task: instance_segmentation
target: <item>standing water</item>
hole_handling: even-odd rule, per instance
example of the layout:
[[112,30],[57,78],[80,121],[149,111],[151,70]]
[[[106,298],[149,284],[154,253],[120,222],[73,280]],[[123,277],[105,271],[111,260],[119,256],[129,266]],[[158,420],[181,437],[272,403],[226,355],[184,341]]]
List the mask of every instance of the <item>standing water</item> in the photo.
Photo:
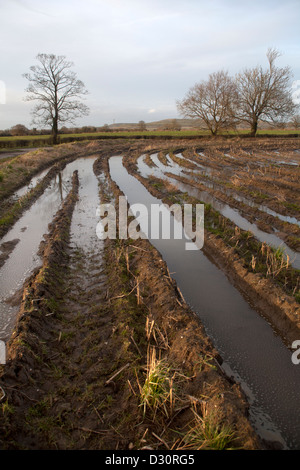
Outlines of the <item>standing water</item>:
[[[231,285],[224,273],[208,260],[201,250],[193,251],[185,251],[185,240],[148,239],[160,252],[190,307],[196,312],[206,329],[207,334],[211,337],[224,362],[222,366],[225,372],[239,382],[248,398],[250,405],[250,419],[259,436],[269,441],[279,442],[284,448],[300,449],[300,421],[298,415],[300,404],[300,368],[292,363],[291,353],[267,322],[252,308],[236,288]],[[162,202],[151,195],[143,185],[126,171],[122,164],[122,157],[111,157],[109,161],[111,177],[127,197],[130,205],[137,203],[144,203],[150,212],[151,204],[158,204]]]
[[70,231],[71,235],[71,246],[74,248],[79,247],[87,253],[95,248],[95,245],[99,243],[96,232],[96,215],[99,204],[99,195],[98,180],[93,170],[93,165],[97,157],[92,157],[86,158],[84,166],[81,166],[79,173],[79,179],[80,183],[79,192],[79,198],[77,202],[73,213],[71,227]]
[[4,264],[0,269],[0,340],[7,340],[10,336],[13,330],[18,309],[10,300],[21,289],[26,279],[33,273],[34,269],[41,265],[41,259],[38,254],[38,250],[40,243],[43,239],[43,235],[48,232],[48,226],[61,205],[61,203],[71,189],[71,183],[73,171],[78,170],[79,179],[83,175],[92,171],[92,165],[96,157],[90,158],[80,158],[68,164],[60,174],[55,177],[41,196],[21,217],[7,234],[1,240],[0,245],[13,240],[19,240],[12,251]]
[[[155,168],[149,167],[144,162],[142,156],[137,161],[139,173],[144,177],[151,175],[168,181],[178,189],[183,192],[187,192],[190,196],[194,197],[207,204],[211,204],[214,209],[233,222],[241,229],[247,231],[251,231],[256,238],[261,242],[264,242],[277,249],[282,249],[287,256],[288,254],[290,263],[295,269],[300,269],[300,259],[298,253],[286,245],[283,240],[274,234],[265,232],[258,228],[256,224],[250,222],[240,214],[238,210],[231,207],[229,205],[218,200],[206,191],[202,191],[195,187],[186,183],[179,181],[164,174],[164,171],[182,176],[182,167],[171,168],[164,166],[160,161]],[[157,157],[156,155],[151,159],[156,163]]]

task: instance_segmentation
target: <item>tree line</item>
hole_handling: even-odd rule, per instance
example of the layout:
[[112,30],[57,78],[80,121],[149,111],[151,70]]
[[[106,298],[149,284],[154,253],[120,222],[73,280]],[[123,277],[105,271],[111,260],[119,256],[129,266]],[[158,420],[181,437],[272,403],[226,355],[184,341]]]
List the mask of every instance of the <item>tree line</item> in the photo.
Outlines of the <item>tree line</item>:
[[291,83],[292,73],[290,67],[276,67],[275,62],[280,55],[279,51],[270,47],[267,52],[268,68],[264,69],[260,66],[248,68],[237,74],[234,78],[229,75],[227,71],[222,70],[209,75],[208,79],[194,85],[182,100],[177,101],[177,108],[180,114],[186,117],[200,119],[200,127],[209,130],[212,135],[216,135],[222,131],[236,128],[240,125],[246,125],[250,126],[251,135],[255,136],[260,122],[279,124],[287,119],[291,119],[295,126],[299,127],[299,117],[296,113],[300,107],[292,99]]
[[[268,68],[264,69],[260,66],[246,69],[233,78],[229,76],[228,72],[222,70],[209,75],[208,79],[194,85],[183,99],[176,102],[179,113],[185,117],[195,119],[200,128],[209,130],[212,135],[216,135],[222,131],[236,128],[242,124],[250,125],[251,135],[255,136],[260,122],[275,123],[279,124],[288,119],[293,119],[292,123],[298,128],[300,119],[296,114],[299,106],[293,102],[290,83],[292,75],[290,67],[278,67],[274,64],[280,53],[275,49],[271,48],[267,50]],[[76,73],[71,70],[73,63],[68,61],[65,56],[57,56],[53,54],[38,54],[36,58],[39,64],[30,67],[30,72],[23,75],[28,81],[26,100],[36,102],[32,111],[33,123],[51,128],[52,140],[55,145],[58,141],[59,124],[62,125],[60,132],[65,134],[68,130],[65,123],[75,123],[76,118],[89,114],[89,109],[83,102],[84,96],[88,93],[83,82],[77,78]],[[11,128],[11,135],[21,135],[40,133],[34,128],[31,132],[20,124]],[[102,128],[98,128],[87,126],[78,132],[92,132],[100,130],[107,131],[111,129],[105,124]],[[140,121],[137,126],[138,130],[147,130],[144,121]],[[176,120],[169,125],[173,130],[177,125]]]
[[[17,124],[6,130],[0,130],[0,136],[23,136],[46,135],[51,135],[52,133],[51,127],[38,129],[36,128],[29,128],[22,124]],[[59,134],[78,134],[82,133],[105,132],[110,132],[110,127],[106,124],[99,127],[93,126],[71,127],[62,126],[59,130]]]
[[[133,123],[124,127],[120,125],[117,127],[106,124],[99,126],[91,126],[87,125],[80,127],[71,127],[63,126],[59,128],[59,134],[83,134],[88,133],[109,132],[118,131],[116,132],[136,131],[141,132],[149,130],[145,121],[142,120],[137,123]],[[51,128],[44,128],[40,129],[34,128],[28,128],[22,124],[17,124],[8,129],[0,130],[0,137],[18,136],[24,136],[51,135],[52,133]],[[176,118],[171,120],[166,120],[166,123],[159,126],[159,130],[166,131],[181,131],[181,126]]]

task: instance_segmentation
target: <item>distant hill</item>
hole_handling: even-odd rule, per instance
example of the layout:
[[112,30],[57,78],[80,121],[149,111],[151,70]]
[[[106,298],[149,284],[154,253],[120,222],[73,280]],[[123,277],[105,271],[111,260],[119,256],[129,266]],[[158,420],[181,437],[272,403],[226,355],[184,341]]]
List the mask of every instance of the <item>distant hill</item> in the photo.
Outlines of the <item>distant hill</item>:
[[175,123],[181,127],[183,129],[190,129],[197,128],[198,126],[199,120],[195,119],[166,119],[164,120],[156,121],[148,123],[146,123],[147,128],[151,129],[158,128],[170,127],[171,126]]
[[[200,125],[200,119],[184,119],[168,118],[170,119],[158,120],[160,121],[145,122],[146,129],[150,131],[159,130],[170,130],[175,129],[176,124],[182,130],[190,130],[199,129]],[[139,130],[139,123],[117,123],[108,125],[109,130],[122,130],[126,131],[133,130]],[[260,123],[260,129],[274,129],[274,125],[266,123]],[[244,129],[245,125],[241,124],[238,128]],[[291,127],[288,122],[285,128]],[[279,125],[277,129],[280,129]]]
[[[149,122],[145,122],[147,130],[156,130],[169,129],[175,126],[175,125],[180,126],[181,129],[193,129],[197,128],[197,124],[199,121],[195,119],[173,119],[169,118],[171,119],[166,119],[157,121]],[[115,123],[108,125],[109,129],[114,130],[118,130],[123,129],[121,130],[139,129],[139,123]]]

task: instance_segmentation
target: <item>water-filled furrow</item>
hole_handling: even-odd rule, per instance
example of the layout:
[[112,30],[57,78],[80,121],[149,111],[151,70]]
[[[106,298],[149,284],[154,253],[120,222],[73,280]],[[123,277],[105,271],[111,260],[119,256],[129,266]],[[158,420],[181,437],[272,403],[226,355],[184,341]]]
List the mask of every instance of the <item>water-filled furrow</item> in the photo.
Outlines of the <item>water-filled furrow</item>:
[[151,155],[151,159],[155,166],[156,167],[151,167],[152,172],[156,172],[154,173],[161,172],[159,173],[168,171],[174,174],[178,175],[182,174],[183,170],[189,172],[187,171],[191,171],[189,169],[183,168],[174,162],[170,159],[168,159],[168,160],[170,164],[169,166],[164,165],[160,160],[157,153]]
[[[233,287],[223,272],[214,265],[204,254],[202,250],[185,251],[185,240],[175,240],[151,239],[150,235],[149,240],[159,251],[167,264],[187,302],[198,315],[221,355],[224,361],[222,368],[239,382],[248,397],[250,405],[250,418],[258,434],[264,438],[280,442],[289,449],[300,449],[300,422],[298,418],[298,411],[300,404],[300,378],[299,369],[291,362],[291,352],[276,334],[271,326],[254,310],[237,289]],[[110,176],[126,196],[130,205],[138,203],[145,203],[150,213],[152,204],[161,204],[159,200],[153,197],[139,181],[128,173],[122,164],[122,156],[109,158]],[[143,232],[143,220],[138,218]]]
[[[289,256],[290,264],[297,269],[300,269],[300,262],[299,255],[282,241],[279,237],[274,234],[270,234],[259,229],[256,224],[249,222],[247,219],[240,215],[239,211],[218,200],[208,192],[199,190],[191,185],[179,181],[166,175],[165,172],[172,173],[176,175],[182,175],[182,171],[180,174],[180,169],[175,169],[164,166],[162,163],[155,168],[148,167],[143,160],[143,156],[137,160],[138,170],[142,176],[147,178],[148,176],[152,175],[168,181],[181,191],[186,192],[190,195],[207,204],[211,204],[214,209],[233,222],[242,230],[251,231],[256,238],[263,243],[264,242],[273,247],[283,249],[285,254]],[[155,156],[151,159],[156,162]]]
[[57,174],[53,179],[44,192],[20,218],[11,229],[1,240],[1,244],[14,240],[19,240],[1,268],[0,269],[0,339],[7,340],[10,336],[14,326],[15,318],[19,305],[14,298],[23,285],[25,281],[42,262],[38,253],[38,249],[44,234],[48,232],[48,226],[66,196],[71,188],[73,171],[77,169],[79,172],[79,178],[87,167],[89,172],[89,163],[90,159],[80,158],[68,164],[59,174]]
[[250,207],[258,210],[274,217],[276,217],[281,221],[297,225],[300,227],[300,222],[297,218],[292,216],[284,215],[271,209],[263,204],[258,204],[246,197],[242,195],[236,193],[236,191],[226,188],[225,188],[219,183],[201,178],[201,175],[197,174],[190,175],[186,175],[185,177],[194,180],[207,188],[217,190],[234,199],[239,202],[241,202],[246,205]]
[[19,198],[23,196],[29,191],[35,187],[46,175],[49,172],[50,168],[46,168],[37,174],[32,177],[28,184],[24,186],[19,189],[12,195],[12,199],[14,200],[18,200]]
[[[214,181],[206,180],[200,177],[202,175],[211,176],[211,169],[202,165],[198,163],[193,160],[188,160],[189,161],[194,164],[202,170],[200,175],[199,173],[193,174],[192,173],[191,177],[196,177],[199,182],[205,186],[211,189],[215,189],[219,190],[223,192],[227,195],[232,197],[238,201],[243,203],[249,206],[257,209],[268,214],[278,218],[282,221],[286,222],[300,226],[300,221],[296,217],[288,216],[279,213],[273,210],[262,204],[258,204],[244,196],[236,194],[236,192],[227,188],[226,189],[220,184]],[[187,159],[180,154],[175,155],[183,160],[187,160]]]
[[96,233],[97,217],[96,219],[97,210],[99,203],[99,194],[98,179],[93,170],[93,165],[97,157],[93,157],[85,158],[85,165],[80,168],[79,175],[80,184],[79,189],[79,198],[75,206],[72,218],[70,233],[70,241],[73,248],[79,247],[83,252],[88,253],[96,248],[99,249],[101,243]]
[[194,160],[183,156],[182,153],[176,153],[176,157],[182,160],[182,162],[186,162],[194,165],[196,168],[189,170],[193,172],[198,170],[196,169],[199,168],[201,171],[202,175],[204,175],[211,176],[214,169],[208,166],[201,164]]

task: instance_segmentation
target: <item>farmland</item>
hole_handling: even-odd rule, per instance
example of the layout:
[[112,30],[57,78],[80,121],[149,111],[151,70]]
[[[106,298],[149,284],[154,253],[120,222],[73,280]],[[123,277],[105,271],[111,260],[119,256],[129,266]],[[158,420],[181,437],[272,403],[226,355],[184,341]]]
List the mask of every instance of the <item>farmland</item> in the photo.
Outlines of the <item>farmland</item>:
[[[154,138],[170,139],[179,138],[196,139],[200,137],[207,137],[210,135],[208,130],[189,130],[185,129],[179,130],[161,130],[160,129],[143,131],[133,130],[93,132],[86,132],[66,134],[59,134],[59,143],[66,143],[74,141],[106,139],[111,139]],[[22,136],[0,136],[0,152],[6,149],[12,149],[22,147],[40,147],[49,145],[51,142],[51,135],[26,135]],[[257,131],[257,137],[262,136],[287,137],[292,136],[297,137],[300,133],[299,129],[262,129]],[[241,130],[235,131],[228,131],[221,133],[221,135],[235,137],[238,135],[247,136],[250,130]]]
[[[297,413],[299,406],[299,376],[297,366],[292,363],[292,342],[299,339],[300,284],[299,275],[300,224],[299,217],[300,202],[299,191],[300,149],[298,137],[279,137],[246,138],[236,136],[211,139],[198,133],[181,131],[172,133],[121,133],[110,135],[77,135],[85,140],[37,150],[0,162],[1,297],[0,338],[7,346],[7,363],[1,367],[0,389],[3,419],[0,425],[1,448],[98,449],[155,449],[166,450],[242,448],[247,449],[283,448],[299,449],[300,431]],[[170,205],[204,204],[204,244],[202,250],[184,251],[182,240],[162,240],[149,237],[99,239],[96,232],[99,204],[112,204],[118,209],[119,196],[126,196],[129,207],[142,202],[149,209],[155,202]]]

